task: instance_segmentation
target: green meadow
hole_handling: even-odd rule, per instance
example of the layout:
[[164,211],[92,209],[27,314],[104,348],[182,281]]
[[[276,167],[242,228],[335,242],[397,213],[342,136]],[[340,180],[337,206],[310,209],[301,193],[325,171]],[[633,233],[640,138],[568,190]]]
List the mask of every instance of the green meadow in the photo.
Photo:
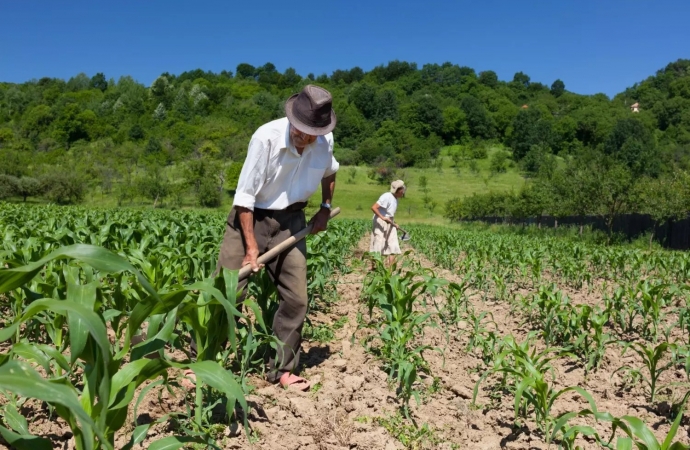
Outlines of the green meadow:
[[[445,204],[449,200],[458,196],[462,197],[482,192],[517,190],[524,184],[524,179],[517,168],[508,160],[507,172],[492,175],[489,169],[491,156],[502,149],[496,147],[490,148],[486,159],[460,160],[457,168],[449,155],[449,148],[445,147],[441,152],[436,167],[422,168],[405,168],[397,170],[397,177],[404,180],[407,186],[406,196],[401,199],[396,217],[399,223],[426,223],[433,224],[448,223],[443,217]],[[380,184],[368,176],[372,168],[365,166],[349,166],[341,165],[337,176],[336,189],[333,205],[341,208],[340,218],[367,219],[372,216],[371,207],[381,194],[389,190],[389,184]],[[99,187],[92,187],[84,200],[85,205],[94,207],[117,208],[118,204],[114,189],[110,194],[102,192]],[[196,205],[194,198],[188,193],[176,207],[170,197],[157,202],[156,208],[213,210]],[[151,200],[139,196],[131,200],[125,201],[119,206],[131,208],[150,208],[154,205]],[[180,167],[174,165],[166,168],[166,175],[173,184],[184,182]],[[424,202],[424,195],[420,183],[422,177],[426,177],[429,198],[437,204],[432,208]],[[309,201],[308,213],[315,212],[321,200],[320,188]],[[223,197],[223,204],[214,210],[228,212],[232,205],[232,197],[229,193]],[[45,201],[29,199],[29,202],[43,203]]]

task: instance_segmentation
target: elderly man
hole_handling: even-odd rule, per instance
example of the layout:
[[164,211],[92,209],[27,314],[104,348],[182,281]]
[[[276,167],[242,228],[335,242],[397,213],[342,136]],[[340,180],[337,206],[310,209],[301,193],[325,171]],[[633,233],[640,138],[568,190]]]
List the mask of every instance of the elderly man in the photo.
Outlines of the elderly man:
[[[253,272],[261,270],[257,258],[307,226],[304,209],[310,196],[322,185],[322,200],[320,209],[310,221],[313,225],[312,234],[326,230],[339,166],[333,155],[333,130],[336,124],[336,115],[332,108],[332,96],[327,90],[308,84],[301,92],[289,98],[285,106],[286,117],[269,122],[258,128],[250,140],[247,156],[240,174],[232,209],[228,217],[224,236],[220,251],[216,273],[223,267],[234,270],[250,264]],[[310,386],[306,380],[294,374],[299,365],[302,326],[308,311],[306,241],[302,240],[268,263],[266,268],[278,291],[280,303],[273,321],[273,334],[283,343],[269,361],[268,380],[290,389],[308,390]],[[240,282],[241,300],[246,294],[247,280]]]
[[372,227],[372,233],[370,243],[370,252],[377,252],[387,256],[387,261],[388,265],[392,265],[396,255],[401,253],[397,235],[397,230],[398,226],[394,223],[394,217],[397,210],[398,203],[398,199],[404,196],[406,189],[403,180],[396,180],[391,183],[390,192],[383,193],[376,202],[372,205],[371,209],[374,213]]

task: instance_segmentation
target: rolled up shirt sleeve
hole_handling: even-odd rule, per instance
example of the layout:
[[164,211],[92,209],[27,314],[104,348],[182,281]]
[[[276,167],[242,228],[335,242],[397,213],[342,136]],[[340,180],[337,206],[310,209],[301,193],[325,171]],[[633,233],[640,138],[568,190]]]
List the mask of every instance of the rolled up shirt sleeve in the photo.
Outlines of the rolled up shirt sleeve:
[[233,206],[237,206],[244,207],[253,211],[257,194],[265,182],[269,147],[260,139],[254,137],[250,142],[247,155],[239,177],[236,191],[233,202]]
[[334,174],[338,171],[339,167],[339,163],[338,162],[335,158],[333,154],[333,139],[329,140],[329,152],[331,156],[331,161],[330,165],[326,170],[324,174],[324,178],[326,178]]

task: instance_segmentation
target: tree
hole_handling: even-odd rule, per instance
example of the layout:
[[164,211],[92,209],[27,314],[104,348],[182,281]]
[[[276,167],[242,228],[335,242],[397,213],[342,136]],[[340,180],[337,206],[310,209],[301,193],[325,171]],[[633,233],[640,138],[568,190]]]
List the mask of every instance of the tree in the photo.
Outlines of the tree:
[[234,160],[226,170],[225,179],[226,179],[226,183],[228,187],[231,191],[235,191],[238,183],[242,168],[242,163]]
[[536,109],[524,109],[519,111],[513,123],[513,131],[511,137],[511,146],[515,160],[519,162],[531,150],[533,146],[537,146],[546,151],[550,152],[554,141],[554,136],[552,122],[543,118],[541,112]]
[[601,181],[601,186],[596,197],[597,206],[596,211],[598,215],[604,218],[607,228],[610,242],[612,234],[614,218],[632,209],[635,198],[633,189],[634,183],[634,178],[629,168],[620,164],[614,163],[612,164],[603,164],[595,171],[596,175]]
[[617,121],[613,130],[604,144],[604,153],[612,157],[618,161],[626,165],[635,175],[648,174],[654,175],[658,173],[659,167],[659,162],[657,158],[654,159],[656,147],[653,141],[651,134],[644,124],[639,120],[635,118],[625,118]]
[[493,89],[498,86],[499,82],[497,74],[493,71],[489,70],[490,71],[486,71],[480,72],[478,80],[480,84],[482,84]]
[[565,92],[565,85],[563,81],[559,79],[557,79],[557,80],[553,82],[551,86],[550,91],[553,96],[558,98],[559,97]]
[[650,215],[656,224],[651,232],[649,244],[651,248],[655,230],[658,226],[670,220],[678,220],[686,218],[690,210],[690,176],[686,173],[676,171],[669,175],[657,178],[646,177],[638,182],[636,189],[641,213]]
[[240,78],[255,78],[257,73],[257,69],[253,66],[249,64],[245,63],[240,63],[236,68],[236,75]]
[[34,197],[40,195],[43,191],[43,187],[38,179],[30,177],[21,177],[18,181],[16,185],[16,194],[22,197],[25,203],[28,197]]
[[197,195],[197,199],[200,206],[208,207],[212,207],[214,208],[220,206],[222,202],[222,183],[218,177],[205,177],[201,184]]
[[508,156],[505,152],[501,151],[497,151],[493,153],[490,159],[490,174],[494,175],[507,172],[507,166]]
[[79,174],[69,172],[62,168],[55,168],[40,179],[41,187],[41,191],[45,192],[48,199],[53,202],[62,205],[73,204],[77,204],[83,201],[86,191],[86,180]]
[[17,191],[18,179],[15,177],[10,175],[0,174],[0,200],[8,198],[16,195]]
[[86,140],[90,139],[93,125],[97,122],[97,118],[93,111],[89,110],[81,111],[79,105],[72,103],[66,106],[55,121],[54,130],[54,135],[57,140],[69,146],[79,140]]
[[152,136],[153,137],[150,137],[148,141],[145,149],[145,153],[150,155],[153,154],[158,154],[162,150],[162,146],[160,142],[157,138]]
[[108,87],[108,83],[103,73],[99,72],[91,78],[90,83],[90,84],[92,88],[100,90],[101,92],[105,92],[106,91]]
[[[569,162],[563,172],[562,176],[557,173],[552,177],[553,188],[561,202],[561,206],[559,210],[561,216],[570,215],[578,216],[583,219],[588,215],[595,213],[597,208],[597,198],[602,188],[602,181],[596,170],[600,160],[594,155],[585,155]],[[580,236],[583,231],[583,222],[580,221]]]
[[464,96],[461,101],[461,108],[465,114],[470,136],[474,138],[482,138],[487,139],[493,137],[493,125],[491,119],[484,106],[478,99],[472,96]]
[[530,84],[530,77],[522,72],[521,71],[514,74],[513,83],[514,83],[519,86],[524,88],[528,88]]
[[443,111],[443,128],[441,135],[446,144],[456,144],[468,137],[470,132],[469,127],[467,124],[467,117],[464,111],[456,106],[448,106]]
[[172,87],[167,77],[162,75],[152,82],[149,92],[154,101],[157,102],[165,108],[165,105],[170,105],[171,103]]
[[171,189],[171,185],[160,166],[156,165],[150,165],[145,171],[143,176],[138,180],[136,185],[139,193],[143,196],[153,201],[153,208],[155,208],[159,200],[164,200],[170,193]]

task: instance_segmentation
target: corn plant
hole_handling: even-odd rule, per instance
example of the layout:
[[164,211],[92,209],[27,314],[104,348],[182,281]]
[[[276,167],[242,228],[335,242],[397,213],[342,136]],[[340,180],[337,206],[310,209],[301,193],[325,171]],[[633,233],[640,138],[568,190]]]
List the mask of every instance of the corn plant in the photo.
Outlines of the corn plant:
[[469,336],[466,351],[471,353],[479,348],[480,358],[484,364],[488,365],[495,357],[501,341],[497,332],[498,327],[493,319],[493,315],[487,311],[482,312],[477,315],[470,309],[467,317],[468,329],[463,332]]
[[[390,269],[385,266],[381,257],[377,255],[372,257],[376,269],[368,274],[363,295],[368,306],[370,320],[375,308],[381,316],[381,323],[372,320],[364,326],[376,331],[365,339],[365,345],[381,359],[390,379],[394,380],[398,384],[397,393],[401,399],[404,412],[409,418],[408,404],[413,396],[418,404],[420,400],[420,391],[415,385],[419,370],[428,373],[428,366],[422,354],[428,350],[442,351],[427,345],[416,345],[415,341],[423,335],[425,326],[435,326],[431,313],[422,313],[414,309],[415,304],[427,291],[434,291],[440,281],[434,278],[428,278],[422,281],[415,281],[421,272],[409,271],[401,276],[398,272],[398,266],[395,262]],[[372,342],[379,342],[376,348],[371,347]]]
[[614,373],[622,370],[631,369],[635,370],[640,374],[641,380],[645,383],[649,390],[650,402],[654,402],[656,394],[658,391],[658,381],[662,373],[674,365],[672,360],[662,364],[662,360],[668,350],[673,349],[675,345],[663,342],[655,346],[651,344],[644,345],[638,342],[634,342],[624,345],[622,355],[630,348],[641,357],[647,373],[647,376],[639,369],[635,369],[626,365],[620,367]]
[[596,370],[599,366],[605,353],[606,347],[616,341],[613,337],[604,332],[604,327],[607,323],[609,318],[608,313],[598,308],[592,308],[587,305],[579,305],[578,312],[577,321],[580,325],[582,332],[573,345],[573,351],[581,355],[586,359],[585,370],[586,375],[590,370]]
[[[191,368],[204,383],[224,393],[231,408],[238,402],[246,411],[247,405],[240,387],[233,376],[214,361],[206,360],[192,364],[179,363],[162,358],[146,359],[144,355],[161,349],[169,339],[173,326],[167,325],[177,318],[190,322],[200,343],[200,355],[209,354],[221,336],[209,337],[215,330],[203,318],[206,306],[215,305],[232,317],[239,314],[225,295],[209,283],[198,283],[170,292],[158,293],[143,275],[124,259],[101,248],[79,244],[59,249],[32,264],[0,271],[0,292],[11,295],[16,289],[32,280],[45,265],[55,260],[67,258],[90,266],[104,274],[127,272],[132,274],[149,296],[131,311],[123,348],[110,344],[105,328],[106,319],[99,306],[99,284],[95,281],[79,284],[76,278],[67,284],[64,298],[46,298],[30,302],[12,324],[0,330],[0,341],[11,339],[22,325],[45,312],[66,317],[69,327],[70,358],[58,362],[67,372],[73,374],[76,363],[84,370],[81,378],[61,376],[52,370],[46,372],[55,378],[45,380],[28,362],[36,362],[46,367],[46,348],[24,341],[20,351],[6,356],[0,367],[0,389],[28,398],[34,398],[48,403],[71,428],[77,449],[113,448],[115,435],[125,424],[128,408],[137,388],[144,382],[167,376],[167,368]],[[167,321],[154,336],[131,349],[131,340],[146,319],[166,314]],[[48,441],[26,435],[25,426],[15,430],[2,429],[19,448],[25,446],[24,442],[41,442],[44,446]],[[149,426],[136,429],[130,440],[129,448],[144,439]],[[223,275],[228,292],[233,299],[237,272],[233,280],[231,273]],[[186,442],[207,442],[200,437],[174,437],[177,448]],[[193,308],[191,301],[184,303],[190,291],[200,291],[201,295]],[[196,390],[200,395],[200,382]],[[163,443],[171,443],[168,437]]]
[[[679,410],[668,433],[661,442],[657,440],[653,432],[641,419],[629,415],[617,417],[607,412],[599,412],[591,397],[586,397],[590,404],[590,408],[577,412],[572,412],[562,415],[560,421],[562,426],[575,417],[592,417],[598,422],[606,422],[611,423],[612,431],[610,438],[604,441],[591,427],[579,428],[595,438],[602,447],[620,450],[630,450],[634,448],[641,450],[689,450],[690,446],[674,440],[678,432],[683,415],[690,393],[688,391],[681,401]],[[615,448],[612,443],[617,434],[617,430],[621,430],[625,435],[617,438]],[[566,436],[567,448],[572,448],[573,443],[572,436]]]
[[[555,401],[567,392],[575,391],[586,397],[590,397],[588,393],[579,387],[570,387],[556,391],[551,383],[555,378],[550,362],[555,358],[564,354],[562,349],[548,348],[538,353],[535,348],[530,349],[530,339],[518,345],[511,337],[506,340],[506,344],[502,353],[496,357],[492,368],[480,379],[475,387],[473,402],[476,401],[477,390],[480,383],[490,374],[494,373],[503,375],[509,385],[511,383],[515,396],[514,405],[515,421],[520,417],[526,418],[530,410],[534,413],[535,422],[549,444],[555,433],[560,431],[554,427],[560,424],[557,417],[552,416],[551,411]],[[551,382],[547,378],[551,373]]]

